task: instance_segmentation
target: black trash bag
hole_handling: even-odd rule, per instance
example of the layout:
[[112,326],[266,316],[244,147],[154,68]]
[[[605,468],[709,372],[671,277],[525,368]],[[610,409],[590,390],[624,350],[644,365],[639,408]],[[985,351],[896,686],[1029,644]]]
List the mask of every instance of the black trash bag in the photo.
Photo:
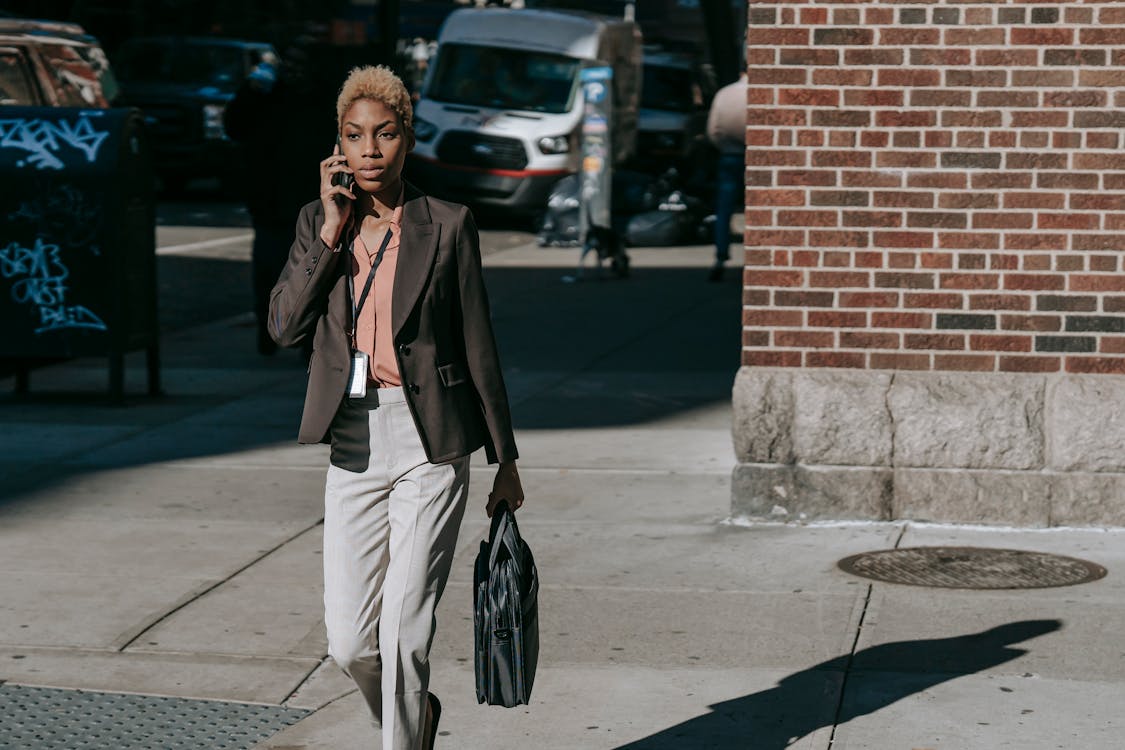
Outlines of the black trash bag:
[[624,232],[626,243],[631,246],[669,246],[699,242],[705,238],[707,212],[703,202],[678,190],[673,190],[659,196],[654,209],[639,213],[629,219]]
[[[578,175],[569,175],[560,179],[552,189],[537,234],[538,246],[577,246],[581,245],[580,228],[580,179]],[[629,170],[614,170],[612,177],[612,227],[619,235],[624,233],[629,216],[638,212],[656,208],[658,202],[656,193],[668,192],[660,184],[654,188],[654,179],[651,175]]]
[[506,503],[500,503],[493,515],[489,538],[481,543],[474,570],[474,593],[475,673],[478,702],[511,707],[521,704],[528,704],[536,670],[539,646],[537,593],[539,586],[537,571],[531,551],[520,535],[513,513]]

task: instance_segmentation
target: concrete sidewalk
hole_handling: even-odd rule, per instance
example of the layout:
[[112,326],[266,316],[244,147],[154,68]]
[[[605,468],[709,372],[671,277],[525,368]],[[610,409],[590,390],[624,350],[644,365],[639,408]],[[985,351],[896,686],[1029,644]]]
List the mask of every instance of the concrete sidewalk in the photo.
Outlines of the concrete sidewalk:
[[[475,456],[470,503],[433,650],[433,688],[445,705],[438,747],[499,750],[648,748],[946,750],[1013,748],[1125,748],[1125,583],[1125,533],[1117,530],[993,530],[900,523],[811,526],[753,525],[730,519],[730,389],[738,364],[741,281],[706,284],[709,247],[633,250],[634,279],[564,283],[577,252],[523,246],[486,255],[489,287],[517,425],[527,503],[519,519],[540,568],[542,650],[532,706],[509,709],[477,706],[472,688],[471,561],[488,524],[482,510],[493,472]],[[277,750],[379,747],[352,686],[326,658],[320,597],[320,519],[326,450],[294,444],[304,384],[303,367],[291,351],[266,360],[253,353],[253,326],[242,317],[171,335],[163,341],[165,398],[146,399],[141,356],[130,358],[127,406],[103,405],[104,362],[83,359],[33,373],[30,399],[3,396],[0,444],[0,690],[34,686],[286,706],[289,726],[255,746]],[[1106,579],[1077,587],[1013,592],[924,589],[867,582],[839,571],[837,560],[862,551],[937,544],[1042,550],[1091,560],[1109,569]],[[12,721],[0,716],[0,747],[79,747],[57,737],[15,744]],[[105,748],[174,747],[177,735],[162,737]],[[211,747],[241,747],[217,720]]]

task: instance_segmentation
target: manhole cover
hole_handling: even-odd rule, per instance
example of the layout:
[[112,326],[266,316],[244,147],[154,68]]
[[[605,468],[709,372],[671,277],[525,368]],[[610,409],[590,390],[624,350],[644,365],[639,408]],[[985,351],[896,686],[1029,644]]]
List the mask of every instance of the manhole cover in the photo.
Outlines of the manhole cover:
[[1102,566],[1080,559],[1044,553],[1015,550],[966,547],[917,547],[870,552],[851,556],[839,561],[838,566],[846,572],[878,581],[920,586],[973,589],[1016,589],[1058,587],[1084,583],[1104,578],[1108,572]]

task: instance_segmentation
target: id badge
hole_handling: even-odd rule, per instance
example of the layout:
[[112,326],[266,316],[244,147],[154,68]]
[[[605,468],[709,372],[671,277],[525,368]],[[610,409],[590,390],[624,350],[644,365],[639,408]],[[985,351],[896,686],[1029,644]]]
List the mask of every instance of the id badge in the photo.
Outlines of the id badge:
[[360,351],[353,352],[349,381],[348,398],[363,398],[366,394],[369,366],[368,367],[369,356],[366,352]]

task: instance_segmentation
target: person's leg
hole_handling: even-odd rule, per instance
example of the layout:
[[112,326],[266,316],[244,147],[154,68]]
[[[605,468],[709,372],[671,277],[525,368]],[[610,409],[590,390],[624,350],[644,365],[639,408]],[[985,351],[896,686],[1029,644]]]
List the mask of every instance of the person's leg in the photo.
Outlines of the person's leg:
[[[434,614],[449,575],[467,495],[469,457],[437,465],[428,462],[405,401],[386,411],[394,421],[395,479],[389,502],[390,552],[378,636],[386,668],[383,673],[383,750],[418,750],[428,722],[429,654],[437,623]],[[379,389],[388,390],[401,394],[401,389]]]
[[356,684],[363,696],[377,725],[383,724],[382,665],[378,634],[387,566],[389,533],[388,506],[390,482],[375,415],[364,401],[345,401],[332,427],[332,460],[326,481],[323,558],[325,619],[329,653],[341,668]]
[[715,268],[720,270],[730,256],[729,248],[731,239],[730,223],[736,203],[740,200],[739,191],[744,189],[744,156],[740,154],[721,154],[719,158],[717,177],[715,222],[714,229],[715,251]]

